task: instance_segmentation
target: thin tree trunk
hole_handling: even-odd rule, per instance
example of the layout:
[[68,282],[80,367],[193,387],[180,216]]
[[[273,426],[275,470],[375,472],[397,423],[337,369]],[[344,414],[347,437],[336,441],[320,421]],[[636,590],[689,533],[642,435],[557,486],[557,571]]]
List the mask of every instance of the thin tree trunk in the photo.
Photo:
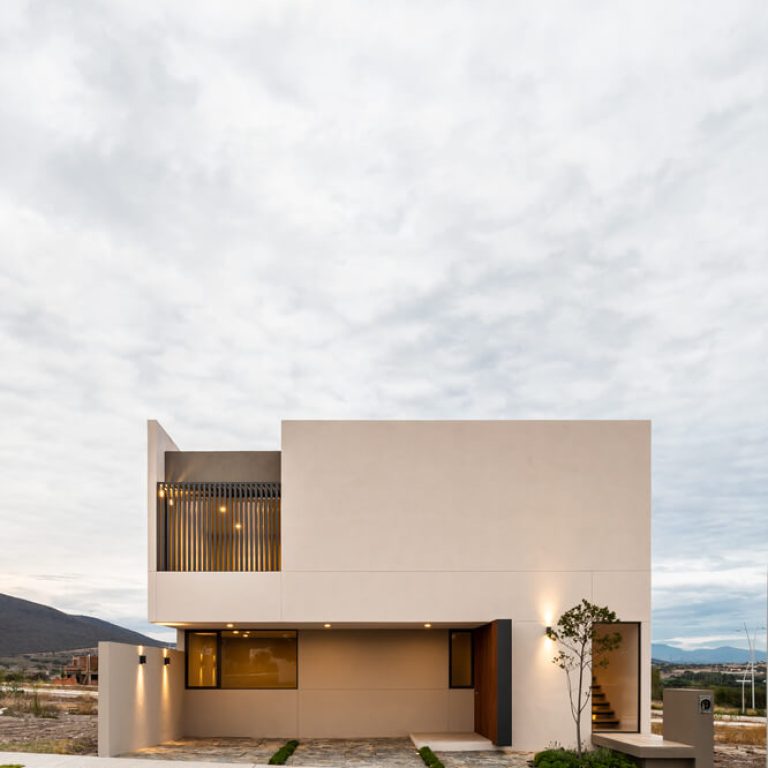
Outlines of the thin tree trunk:
[[580,761],[582,757],[581,726],[582,700],[583,680],[584,666],[583,668],[584,650],[584,643],[582,643],[581,652],[579,662],[579,675],[578,700],[576,728],[577,732],[577,749],[579,760]]

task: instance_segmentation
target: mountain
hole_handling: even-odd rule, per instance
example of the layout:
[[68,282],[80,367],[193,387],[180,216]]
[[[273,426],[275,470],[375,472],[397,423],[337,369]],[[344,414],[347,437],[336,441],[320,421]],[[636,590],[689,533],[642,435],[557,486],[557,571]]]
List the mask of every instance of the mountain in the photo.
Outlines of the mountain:
[[4,656],[51,651],[62,651],[94,647],[101,641],[110,641],[157,646],[165,645],[141,634],[93,617],[70,615],[48,606],[6,595],[0,593],[0,656]]
[[[749,650],[727,646],[715,648],[704,648],[692,650],[686,650],[663,644],[653,643],[652,648],[652,658],[657,661],[673,663],[700,664],[745,663],[749,661]],[[765,651],[756,650],[756,661],[764,662],[766,658]]]

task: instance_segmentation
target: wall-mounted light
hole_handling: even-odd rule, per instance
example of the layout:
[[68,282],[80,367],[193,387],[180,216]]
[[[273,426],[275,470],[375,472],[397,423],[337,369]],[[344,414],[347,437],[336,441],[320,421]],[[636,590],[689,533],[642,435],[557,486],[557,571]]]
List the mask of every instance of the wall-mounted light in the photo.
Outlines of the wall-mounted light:
[[170,665],[171,661],[171,659],[169,656],[165,656],[163,660],[164,667]]
[[140,654],[138,657],[138,662],[141,666],[141,664],[146,664],[147,662],[147,656],[144,654]]
[[552,626],[546,626],[545,631],[545,635],[548,639],[552,640],[556,640],[557,639],[556,634]]

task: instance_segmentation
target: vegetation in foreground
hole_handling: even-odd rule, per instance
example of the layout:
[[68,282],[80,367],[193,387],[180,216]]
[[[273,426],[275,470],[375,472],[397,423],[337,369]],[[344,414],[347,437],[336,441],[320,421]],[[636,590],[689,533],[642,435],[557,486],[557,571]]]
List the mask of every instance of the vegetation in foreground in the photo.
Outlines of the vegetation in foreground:
[[269,760],[269,764],[274,765],[284,765],[299,745],[298,741],[294,739],[287,742],[275,752]]
[[428,768],[444,768],[443,764],[429,746],[423,746],[418,751],[418,753],[427,767]]
[[588,751],[582,751],[581,755],[577,750],[568,750],[559,748],[546,750],[536,754],[533,761],[535,768],[636,768],[636,764],[628,757],[620,753],[607,749],[599,749]]

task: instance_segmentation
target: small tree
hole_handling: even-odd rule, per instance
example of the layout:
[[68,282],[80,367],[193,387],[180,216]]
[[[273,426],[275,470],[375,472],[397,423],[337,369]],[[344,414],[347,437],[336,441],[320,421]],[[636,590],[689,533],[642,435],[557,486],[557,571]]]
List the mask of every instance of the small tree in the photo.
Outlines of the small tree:
[[[597,606],[584,599],[580,603],[561,615],[556,626],[547,628],[547,636],[558,643],[558,653],[552,661],[565,671],[572,714],[576,727],[578,759],[582,757],[581,716],[591,697],[591,674],[593,669],[607,667],[608,659],[605,654],[618,648],[621,642],[621,635],[617,632],[596,634],[596,625],[613,623],[617,622],[617,614],[606,607]],[[590,685],[584,686],[584,672],[589,672]],[[573,684],[576,676],[577,683]]]

